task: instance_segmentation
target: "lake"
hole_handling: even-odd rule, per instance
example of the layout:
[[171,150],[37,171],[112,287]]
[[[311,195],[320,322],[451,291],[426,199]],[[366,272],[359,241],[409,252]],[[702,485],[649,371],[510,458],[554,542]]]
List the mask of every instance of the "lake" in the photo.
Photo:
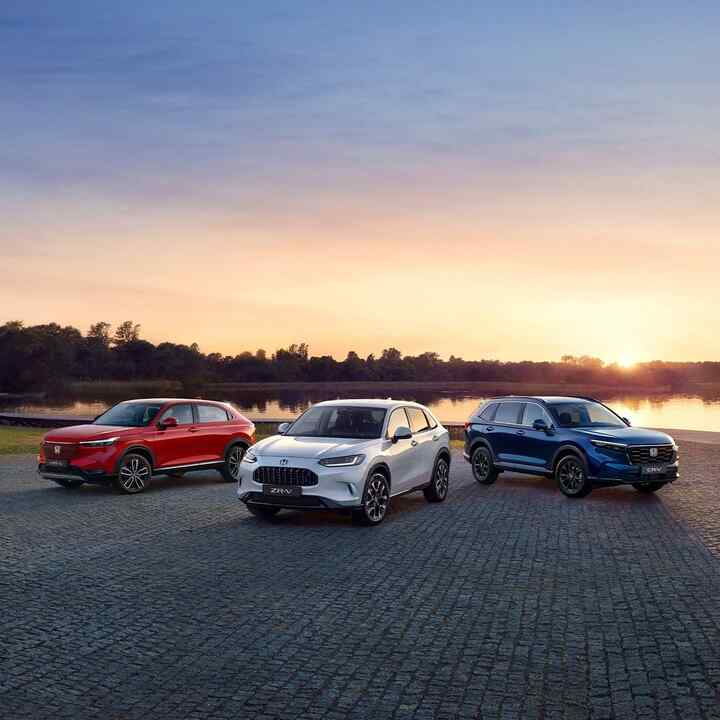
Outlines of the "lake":
[[[597,393],[599,397],[620,414],[628,417],[637,426],[715,431],[720,433],[720,396],[705,397],[699,395],[673,394],[659,395],[619,393],[613,394]],[[244,414],[253,419],[273,418],[292,419],[313,403],[338,397],[337,387],[329,385],[316,389],[305,386],[299,388],[287,387],[266,389],[255,387],[251,390],[212,388],[191,395],[231,402]],[[443,421],[463,422],[484,398],[509,391],[505,387],[497,392],[441,389],[428,389],[418,386],[411,388],[397,388],[395,393],[384,384],[381,393],[366,384],[362,390],[353,387],[352,397],[367,397],[388,396],[416,400],[428,406]],[[0,398],[0,411],[13,412],[35,415],[52,415],[94,417],[122,398],[115,393],[110,397],[94,394],[77,397],[50,397],[42,399],[11,400]]]

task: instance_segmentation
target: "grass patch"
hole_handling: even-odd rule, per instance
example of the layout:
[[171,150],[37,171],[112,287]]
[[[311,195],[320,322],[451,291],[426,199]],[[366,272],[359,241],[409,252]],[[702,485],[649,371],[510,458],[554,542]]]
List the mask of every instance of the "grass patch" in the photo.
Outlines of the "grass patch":
[[40,428],[15,427],[11,426],[0,426],[0,455],[24,454],[37,453],[42,439],[45,434],[49,430]]

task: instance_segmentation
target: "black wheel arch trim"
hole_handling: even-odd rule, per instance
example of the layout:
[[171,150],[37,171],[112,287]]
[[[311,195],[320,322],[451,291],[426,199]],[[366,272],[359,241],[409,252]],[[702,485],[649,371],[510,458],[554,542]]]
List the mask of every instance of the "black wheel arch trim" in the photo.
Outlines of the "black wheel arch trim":
[[224,461],[227,457],[228,453],[233,446],[238,445],[242,445],[246,451],[251,447],[251,443],[248,442],[246,438],[240,437],[233,437],[225,445],[222,458],[219,462]]
[[365,478],[365,482],[378,470],[382,470],[386,476],[391,491],[392,487],[392,475],[389,466],[385,462],[381,461],[372,465],[368,471]]
[[119,472],[120,468],[126,456],[134,453],[149,456],[151,465],[151,471],[154,472],[156,465],[156,458],[153,452],[149,447],[142,445],[134,445],[125,449],[116,463],[114,471],[116,476]]
[[478,447],[482,446],[486,448],[490,454],[493,464],[496,464],[496,458],[494,452],[490,443],[486,439],[482,438],[476,438],[472,443],[470,447],[470,451],[468,460],[471,462],[474,453]]
[[448,448],[440,448],[436,454],[433,466],[433,470],[436,465],[438,460],[443,456],[446,460],[449,468],[451,464],[451,454]]
[[551,465],[552,472],[554,473],[558,463],[562,456],[572,454],[579,458],[585,466],[586,472],[588,471],[588,464],[586,456],[584,452],[579,446],[569,443],[560,446],[553,455]]

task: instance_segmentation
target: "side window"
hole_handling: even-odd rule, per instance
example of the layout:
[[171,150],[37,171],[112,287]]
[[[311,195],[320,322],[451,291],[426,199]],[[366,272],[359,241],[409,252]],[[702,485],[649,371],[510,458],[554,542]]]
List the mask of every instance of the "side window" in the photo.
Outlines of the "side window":
[[188,425],[193,424],[194,420],[193,418],[192,407],[190,404],[178,404],[170,407],[163,415],[162,419],[166,419],[170,417],[176,418],[178,425]]
[[498,423],[519,424],[520,418],[524,403],[520,402],[502,402],[498,407],[494,421]]
[[547,415],[547,414],[541,406],[535,403],[527,403],[523,414],[522,425],[531,427],[536,420],[540,419],[545,421],[549,426],[551,423]]
[[391,414],[388,422],[387,433],[387,438],[392,438],[399,427],[405,427],[410,428],[410,423],[408,419],[404,408],[396,408]]
[[198,413],[198,423],[227,422],[228,418],[227,412],[222,408],[217,406],[203,405],[201,404],[196,406]]
[[435,419],[429,412],[424,410],[423,412],[425,416],[428,423],[428,428],[432,429],[436,428],[438,426],[438,422]]
[[421,432],[421,431],[429,429],[429,423],[424,413],[420,408],[408,407],[406,410],[411,423],[410,427],[413,433]]
[[498,403],[489,403],[484,409],[480,415],[480,418],[484,420],[489,422],[494,420],[496,411],[499,405]]

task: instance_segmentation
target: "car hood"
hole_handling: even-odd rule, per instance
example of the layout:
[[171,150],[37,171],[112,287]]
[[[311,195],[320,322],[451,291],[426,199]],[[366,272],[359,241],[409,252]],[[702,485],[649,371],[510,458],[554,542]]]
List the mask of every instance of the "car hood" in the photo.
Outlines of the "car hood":
[[629,445],[658,445],[671,444],[674,442],[671,436],[665,433],[659,431],[641,428],[627,427],[623,428],[608,428],[607,430],[597,429],[574,429],[574,431],[591,439],[606,440],[612,442],[620,442]]
[[276,435],[261,441],[253,446],[253,451],[257,456],[272,457],[281,456],[291,458],[314,458],[349,455],[361,453],[378,440],[332,438],[300,437]]
[[130,434],[139,429],[120,426],[115,426],[88,424],[72,426],[49,431],[44,438],[45,442],[69,442],[92,441]]

